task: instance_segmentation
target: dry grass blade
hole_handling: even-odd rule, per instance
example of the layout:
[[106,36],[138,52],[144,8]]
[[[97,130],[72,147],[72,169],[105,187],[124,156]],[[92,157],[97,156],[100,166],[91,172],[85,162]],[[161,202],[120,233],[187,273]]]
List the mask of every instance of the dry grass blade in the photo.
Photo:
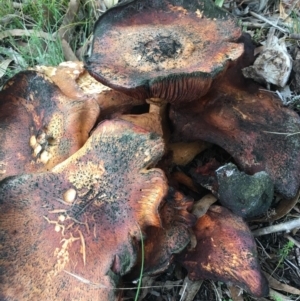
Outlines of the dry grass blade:
[[267,23],[273,27],[274,27],[283,33],[288,33],[289,31],[277,25],[273,22],[266,18],[252,11],[249,12],[249,13],[256,18],[261,20]]
[[0,77],[1,79],[4,75],[9,65],[13,60],[11,59],[5,59],[7,60],[3,60],[0,64]]
[[61,42],[63,52],[65,60],[68,61],[79,61],[69,44],[65,39],[62,39]]
[[58,35],[59,35],[61,39],[64,39],[69,43],[71,39],[71,36],[74,30],[74,24],[71,23],[73,23],[79,8],[80,2],[79,0],[70,0],[67,11],[65,15],[61,26],[58,31]]
[[36,37],[46,39],[51,41],[55,41],[55,37],[51,34],[41,31],[31,30],[13,29],[9,30],[8,30],[0,32],[0,40],[12,36],[30,36],[35,35]]

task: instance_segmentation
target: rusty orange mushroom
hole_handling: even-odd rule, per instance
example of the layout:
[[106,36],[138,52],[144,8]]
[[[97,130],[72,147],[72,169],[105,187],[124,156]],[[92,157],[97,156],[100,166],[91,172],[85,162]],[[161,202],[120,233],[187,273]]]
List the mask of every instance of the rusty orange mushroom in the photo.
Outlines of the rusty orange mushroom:
[[3,300],[116,300],[119,292],[116,288],[122,275],[128,272],[135,265],[137,254],[137,243],[141,238],[140,233],[150,226],[160,226],[159,206],[167,193],[166,177],[161,170],[149,167],[155,165],[163,154],[164,148],[162,139],[157,135],[148,132],[127,122],[114,120],[101,123],[82,148],[68,159],[57,166],[50,172],[17,176],[4,179],[0,184],[0,227],[1,231],[0,266],[1,296]]
[[63,94],[72,99],[84,99],[91,98],[96,100],[100,107],[101,113],[98,120],[103,120],[108,119],[112,116],[129,113],[131,108],[135,106],[145,104],[145,100],[135,99],[117,91],[113,90],[97,81],[92,77],[89,74],[84,68],[82,62],[75,62],[70,61],[61,63],[57,66],[36,66],[35,70],[45,75],[53,81],[59,88]]
[[260,86],[252,81],[243,77],[241,70],[248,53],[227,70],[226,74],[214,85],[210,92],[203,97],[180,108],[171,105],[170,116],[174,127],[173,139],[179,141],[189,141],[204,140],[220,146],[232,156],[240,169],[251,175],[261,171],[266,171],[274,182],[276,192],[280,193],[284,198],[292,198],[297,194],[300,184],[300,135],[296,134],[300,132],[300,119],[296,112],[284,106],[278,98],[271,92],[259,90]]
[[182,264],[188,271],[188,275],[191,280],[208,279],[233,283],[241,287],[254,296],[259,297],[267,296],[269,290],[267,281],[264,275],[262,274],[258,260],[255,241],[249,228],[241,218],[236,216],[227,209],[219,206],[212,206],[205,215],[199,218],[196,224],[193,228],[197,241],[196,247],[181,254],[176,256],[176,260]]
[[163,99],[173,103],[179,103],[183,101],[192,101],[207,93],[212,83],[227,67],[230,61],[239,57],[243,52],[243,45],[236,42],[241,34],[240,27],[230,14],[216,6],[209,0],[196,1],[160,0],[151,1],[143,0],[135,0],[123,3],[110,9],[99,18],[94,29],[94,36],[91,56],[86,59],[85,66],[89,73],[99,81],[112,88],[139,99],[154,98]]
[[100,112],[98,103],[93,99],[84,97],[76,99],[69,98],[47,77],[36,71],[26,71],[18,74],[11,79],[0,93],[0,142],[1,146],[0,155],[0,180],[6,177],[17,174],[44,171],[48,170],[66,159],[80,148],[88,138],[90,131],[94,126]]
[[[145,229],[144,246],[143,276],[152,276],[160,274],[166,270],[174,259],[174,254],[177,254],[181,252],[186,248],[190,241],[190,235],[189,228],[193,226],[196,221],[196,217],[190,212],[194,201],[190,198],[185,196],[181,193],[170,187],[164,203],[159,210],[161,221],[161,227],[151,226]],[[138,277],[141,269],[142,260],[141,251],[140,249],[137,265],[128,276],[131,278]]]

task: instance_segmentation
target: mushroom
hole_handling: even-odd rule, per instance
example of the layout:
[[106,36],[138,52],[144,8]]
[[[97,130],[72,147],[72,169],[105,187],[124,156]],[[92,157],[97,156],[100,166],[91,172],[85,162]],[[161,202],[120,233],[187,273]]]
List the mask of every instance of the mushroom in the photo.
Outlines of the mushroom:
[[196,220],[195,216],[190,212],[193,204],[193,200],[185,196],[181,193],[170,187],[168,194],[165,199],[165,203],[161,207],[159,211],[161,222],[161,227],[153,226],[149,227],[144,231],[145,235],[144,242],[144,258],[142,258],[142,250],[140,250],[137,265],[128,276],[130,278],[138,277],[143,262],[143,276],[154,276],[160,274],[166,270],[174,259],[174,254],[177,254],[183,251],[189,243],[191,238],[189,228],[195,224]]
[[173,163],[177,165],[183,165],[183,166],[188,164],[193,160],[195,156],[203,151],[208,148],[209,148],[210,144],[204,141],[196,140],[198,141],[190,142],[183,142],[171,143],[167,146],[172,153]]
[[22,175],[4,179],[0,184],[0,218],[1,240],[0,258],[1,282],[1,297],[6,300],[102,300],[115,301],[120,292],[114,288],[119,284],[120,277],[129,271],[135,265],[137,256],[137,245],[141,238],[140,233],[150,226],[160,227],[161,223],[159,209],[168,189],[164,173],[156,168],[151,168],[163,155],[164,146],[161,138],[127,122],[115,120],[102,122],[80,150],[49,172]]
[[85,143],[91,130],[94,126],[99,114],[99,106],[95,100],[87,98],[77,99],[70,99],[54,84],[47,77],[36,71],[25,71],[17,74],[8,82],[0,93],[1,102],[0,105],[0,142],[1,146],[0,157],[0,180],[8,176],[24,173],[38,172],[48,170],[66,159],[80,148]]
[[197,99],[208,92],[213,81],[221,75],[228,66],[230,61],[238,58],[243,52],[243,45],[236,42],[241,35],[241,31],[237,23],[229,13],[215,5],[209,0],[183,2],[178,0],[158,0],[150,2],[146,0],[133,0],[121,4],[110,9],[99,18],[94,29],[94,36],[91,55],[86,59],[85,66],[89,73],[103,84],[138,99],[147,99],[151,98],[162,99],[174,104]]
[[[247,57],[252,55],[246,52],[244,56],[229,68],[224,76],[218,82],[214,84],[210,92],[203,97],[180,108],[171,105],[170,112],[170,117],[174,129],[173,140],[178,141],[191,141],[204,140],[220,146],[228,152],[234,159],[239,168],[250,175],[262,171],[266,171],[274,182],[276,192],[280,193],[284,198],[293,198],[297,193],[300,183],[300,134],[300,120],[298,115],[290,109],[283,106],[279,98],[271,92],[260,90],[258,84],[242,76],[241,69],[247,63]],[[249,48],[246,43],[245,49]]]
[[216,281],[229,282],[233,283],[241,287],[254,296],[259,297],[267,296],[269,292],[267,280],[261,271],[257,257],[256,244],[249,228],[241,218],[236,216],[227,209],[219,206],[211,206],[207,213],[198,219],[195,226],[193,227],[193,231],[196,236],[197,242],[196,246],[188,251],[176,256],[176,261],[180,263],[187,269],[190,280],[210,279]]
[[166,118],[166,108],[165,106],[157,107],[159,106],[150,105],[150,108],[148,113],[140,114],[139,115],[135,114],[126,114],[122,115],[118,118],[128,121],[145,129],[150,132],[156,133],[162,137],[164,137],[164,141],[167,142],[168,138],[168,133],[165,133],[168,131],[167,126],[165,122]]
[[67,97],[77,99],[81,99],[94,98],[98,103],[100,107],[101,113],[99,120],[107,119],[116,114],[118,115],[130,112],[130,109],[135,106],[145,104],[145,101],[140,99],[135,99],[124,94],[111,89],[97,81],[92,77],[89,74],[84,68],[82,62],[78,62],[68,61],[69,62],[64,62],[55,67],[47,66],[36,66],[35,69],[39,72],[44,74],[54,82]]

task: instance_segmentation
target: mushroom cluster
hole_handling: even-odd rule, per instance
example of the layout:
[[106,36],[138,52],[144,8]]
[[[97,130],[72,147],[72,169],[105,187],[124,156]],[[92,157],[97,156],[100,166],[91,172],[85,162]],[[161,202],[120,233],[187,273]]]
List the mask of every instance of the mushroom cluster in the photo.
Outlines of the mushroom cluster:
[[[6,83],[0,95],[0,300],[102,300],[113,301],[122,299],[122,278],[136,279],[142,273],[151,277],[162,273],[173,263],[185,268],[191,280],[208,279],[234,283],[256,297],[268,296],[268,283],[260,268],[254,239],[245,221],[264,213],[270,208],[275,193],[288,200],[296,197],[300,184],[300,137],[289,133],[300,132],[300,119],[296,113],[284,107],[274,94],[260,90],[259,84],[243,77],[241,69],[254,63],[253,46],[248,36],[242,33],[235,19],[228,13],[207,0],[134,0],[121,3],[105,12],[95,25],[91,55],[87,57],[85,63],[66,62],[56,67],[38,67],[18,74]],[[217,145],[229,154],[231,163],[216,161],[212,155],[201,163],[193,158],[211,150],[211,145]],[[208,193],[215,195],[204,200]]]

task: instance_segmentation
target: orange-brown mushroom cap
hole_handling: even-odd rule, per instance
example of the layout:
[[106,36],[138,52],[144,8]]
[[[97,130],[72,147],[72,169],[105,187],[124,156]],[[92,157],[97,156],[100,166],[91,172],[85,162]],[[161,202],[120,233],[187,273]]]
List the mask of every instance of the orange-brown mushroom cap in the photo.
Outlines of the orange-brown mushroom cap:
[[85,65],[90,74],[105,85],[139,99],[154,97],[164,99],[174,103],[193,100],[205,94],[209,89],[213,80],[226,69],[229,61],[238,58],[243,52],[243,45],[235,42],[241,36],[241,31],[236,22],[227,12],[214,5],[211,0],[204,0],[200,1],[190,0],[181,1],[177,0],[136,0],[123,3],[109,10],[99,18],[95,26],[92,53],[86,60]]
[[26,71],[18,74],[11,79],[0,93],[0,180],[8,176],[24,173],[38,172],[48,170],[66,159],[80,148],[88,138],[90,131],[94,127],[100,111],[99,106],[96,101],[90,98],[69,98],[47,77],[36,71]]
[[115,289],[119,278],[130,270],[135,263],[137,241],[141,239],[140,234],[148,225],[160,226],[160,218],[158,212],[160,204],[167,192],[166,178],[161,170],[148,167],[155,164],[163,154],[164,146],[161,138],[125,121],[107,121],[100,124],[82,148],[67,160],[55,167],[52,172],[11,177],[0,182],[0,221],[1,237],[0,260],[0,273],[1,292],[5,299],[22,300],[100,300],[114,301],[117,293]]
[[94,98],[100,106],[101,113],[100,120],[110,119],[112,116],[121,115],[119,114],[129,113],[131,108],[137,105],[145,104],[145,100],[135,99],[117,91],[113,90],[97,81],[84,69],[82,62],[77,62],[67,61],[69,62],[64,62],[55,67],[49,66],[36,66],[35,69],[40,73],[44,74],[56,84],[63,94],[72,99]]
[[196,224],[193,228],[197,240],[197,244],[195,248],[176,256],[176,259],[187,269],[190,280],[209,279],[217,281],[230,282],[236,284],[257,297],[268,296],[268,283],[261,271],[257,257],[256,244],[249,228],[241,218],[236,216],[227,209],[219,206],[212,206],[205,215],[199,218]]
[[274,182],[274,190],[286,198],[292,198],[297,194],[300,184],[300,135],[296,134],[300,132],[300,119],[297,113],[288,108],[284,107],[279,98],[271,92],[259,90],[259,86],[252,81],[244,79],[241,70],[243,62],[238,62],[228,69],[220,81],[216,83],[208,94],[196,101],[192,102],[181,109],[171,105],[170,116],[174,127],[173,139],[180,141],[187,141],[204,140],[219,145],[231,155],[240,169],[251,175],[261,171],[266,171]]

